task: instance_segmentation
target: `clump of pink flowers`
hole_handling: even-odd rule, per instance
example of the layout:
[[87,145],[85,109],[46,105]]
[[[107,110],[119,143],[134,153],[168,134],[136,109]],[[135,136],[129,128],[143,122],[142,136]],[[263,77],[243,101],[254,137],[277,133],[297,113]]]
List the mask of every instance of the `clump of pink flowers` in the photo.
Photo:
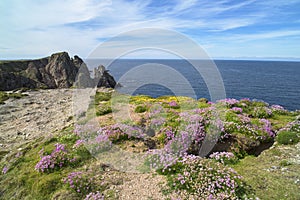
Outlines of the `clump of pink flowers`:
[[230,109],[237,113],[242,113],[243,111],[243,109],[238,107],[234,107]]
[[235,155],[233,153],[229,152],[216,152],[212,153],[209,157],[223,164],[225,164],[232,163],[236,161]]
[[[177,192],[186,191],[186,194],[192,195],[200,199],[239,199],[239,190],[243,188],[243,184],[242,177],[235,171],[231,168],[224,167],[222,164],[198,157],[194,157],[190,158],[188,157],[181,161],[183,166],[177,174],[171,175],[171,180],[169,180],[172,186]],[[223,198],[218,198],[222,196]],[[185,197],[188,199],[190,197]]]
[[260,121],[263,125],[262,127],[262,131],[268,134],[269,137],[275,137],[275,133],[273,132],[271,122],[269,120],[265,119],[260,119]]
[[74,149],[77,149],[83,146],[85,142],[83,141],[85,140],[79,139],[78,139],[73,146]]
[[35,169],[36,170],[40,172],[50,172],[54,170],[56,168],[61,168],[75,161],[75,159],[73,158],[71,158],[71,156],[66,149],[64,144],[57,144],[59,143],[55,144],[55,148],[50,155],[42,155],[44,154],[43,149],[39,152],[41,157],[41,160],[36,164]]
[[89,176],[83,172],[79,171],[80,172],[72,172],[67,176],[68,177],[63,179],[63,182],[76,192],[81,194],[85,194],[89,193],[92,189],[93,183],[93,178],[89,178]]
[[178,105],[176,101],[171,101],[170,103],[169,101],[169,106],[172,107],[178,107]]
[[229,107],[231,107],[236,104],[240,102],[239,101],[235,99],[231,98],[225,98],[227,99],[223,99],[218,101],[217,102]]
[[87,195],[84,200],[104,200],[104,195],[98,191],[96,192],[92,192]]
[[281,106],[279,105],[273,105],[272,104],[271,109],[273,112],[281,113],[285,113],[288,111],[286,110]]

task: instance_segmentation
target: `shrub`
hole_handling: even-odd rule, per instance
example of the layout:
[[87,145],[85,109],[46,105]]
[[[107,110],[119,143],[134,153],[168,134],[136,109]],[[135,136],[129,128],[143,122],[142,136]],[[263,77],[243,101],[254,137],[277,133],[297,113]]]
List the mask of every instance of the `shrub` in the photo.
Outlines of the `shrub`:
[[96,103],[103,101],[109,101],[111,99],[112,93],[108,92],[96,92],[95,99],[95,103]]
[[296,132],[284,131],[280,131],[282,132],[279,132],[276,139],[280,145],[281,144],[287,145],[290,144],[295,144],[299,142],[300,140],[300,138]]
[[135,112],[138,113],[142,113],[148,110],[147,109],[145,106],[138,106],[135,108]]
[[96,116],[99,116],[107,114],[112,113],[112,109],[110,105],[104,104],[99,104],[101,105],[97,106],[96,112]]

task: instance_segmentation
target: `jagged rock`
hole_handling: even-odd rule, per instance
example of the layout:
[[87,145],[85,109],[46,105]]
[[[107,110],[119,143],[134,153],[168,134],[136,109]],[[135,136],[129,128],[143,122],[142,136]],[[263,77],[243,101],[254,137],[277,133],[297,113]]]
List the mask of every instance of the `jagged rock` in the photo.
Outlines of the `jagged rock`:
[[75,55],[74,58],[71,59],[74,65],[78,68],[82,67],[81,66],[84,62],[83,61],[79,56]]
[[72,86],[76,79],[76,86],[82,88],[99,86],[97,87],[115,87],[116,83],[114,79],[103,66],[98,67],[96,75],[93,80],[90,76],[90,72],[82,59],[76,55],[72,58],[70,58],[67,52],[54,53],[49,57],[33,60],[7,61],[0,61],[0,90],[12,90],[22,88],[68,88]]
[[66,88],[71,87],[75,79],[78,69],[72,61],[69,56],[68,53],[64,52],[62,53],[58,53],[54,54],[49,58],[49,62],[45,67],[45,73],[42,74],[45,78],[43,82],[48,86],[51,88]]
[[97,87],[107,87],[114,88],[116,85],[116,81],[114,79],[108,72],[103,65],[101,65],[97,67],[99,68],[95,68],[94,71],[94,79],[97,85]]
[[75,84],[77,88],[94,88],[95,86],[94,80],[90,77],[90,73],[88,69],[88,68],[85,63],[82,63],[80,68],[79,69]]
[[10,61],[4,61],[0,63],[0,90],[11,90],[21,88],[66,88],[72,86],[79,68],[78,67],[83,61],[77,56],[71,60],[67,52],[62,52],[53,54],[49,57],[34,60]]

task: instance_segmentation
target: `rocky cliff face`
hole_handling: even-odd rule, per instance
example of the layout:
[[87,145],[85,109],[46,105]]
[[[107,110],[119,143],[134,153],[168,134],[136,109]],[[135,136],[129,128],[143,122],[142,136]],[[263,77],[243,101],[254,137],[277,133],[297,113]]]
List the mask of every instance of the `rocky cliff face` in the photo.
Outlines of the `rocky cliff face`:
[[[82,59],[78,56],[74,56],[74,58],[70,58],[67,52],[62,52],[53,54],[49,57],[44,58],[35,60],[15,61],[4,61],[0,62],[0,90],[12,90],[20,88],[66,88],[70,87],[74,84],[75,80],[80,68],[84,63]],[[102,79],[106,80],[110,80],[110,83],[106,83],[105,81],[100,84],[95,83],[97,80],[90,80],[88,86],[91,87],[97,85],[100,87],[114,87],[116,84],[111,84],[111,80],[115,79],[107,73],[104,74],[102,74]],[[89,73],[87,76],[89,77]]]
[[108,72],[103,65],[98,66],[100,67],[94,69],[94,80],[96,81],[97,87],[102,87],[114,88],[116,85],[116,81],[114,79]]

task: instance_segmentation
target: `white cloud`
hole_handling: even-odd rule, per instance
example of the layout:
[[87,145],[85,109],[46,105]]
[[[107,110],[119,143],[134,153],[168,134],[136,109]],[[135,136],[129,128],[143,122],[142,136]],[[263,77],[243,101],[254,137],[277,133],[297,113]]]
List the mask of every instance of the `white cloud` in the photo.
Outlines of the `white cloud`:
[[[123,32],[143,28],[163,28],[182,31],[187,34],[193,35],[197,35],[196,39],[199,41],[210,40],[206,43],[211,49],[218,46],[214,41],[223,41],[232,40],[245,41],[276,38],[286,36],[294,36],[300,33],[294,30],[269,31],[253,34],[229,32],[238,28],[253,26],[267,21],[269,14],[273,16],[272,12],[264,12],[264,6],[268,9],[276,8],[280,13],[280,7],[288,5],[285,1],[268,1],[268,5],[258,0],[244,1],[238,4],[231,0],[214,1],[204,0],[180,0],[169,2],[159,7],[155,6],[156,0],[144,0],[146,1],[134,0],[129,1],[123,0],[70,0],[62,1],[58,0],[46,1],[41,1],[29,0],[25,1],[11,0],[2,0],[0,3],[0,22],[1,26],[0,33],[0,46],[1,56],[8,57],[28,57],[44,55],[48,55],[53,52],[63,50],[68,51],[72,54],[78,54],[84,57],[88,55],[91,50],[97,46],[99,42]],[[230,33],[228,37],[217,35],[224,32],[223,36]],[[290,3],[296,3],[300,1],[294,0]],[[155,5],[148,9],[151,3]]]

